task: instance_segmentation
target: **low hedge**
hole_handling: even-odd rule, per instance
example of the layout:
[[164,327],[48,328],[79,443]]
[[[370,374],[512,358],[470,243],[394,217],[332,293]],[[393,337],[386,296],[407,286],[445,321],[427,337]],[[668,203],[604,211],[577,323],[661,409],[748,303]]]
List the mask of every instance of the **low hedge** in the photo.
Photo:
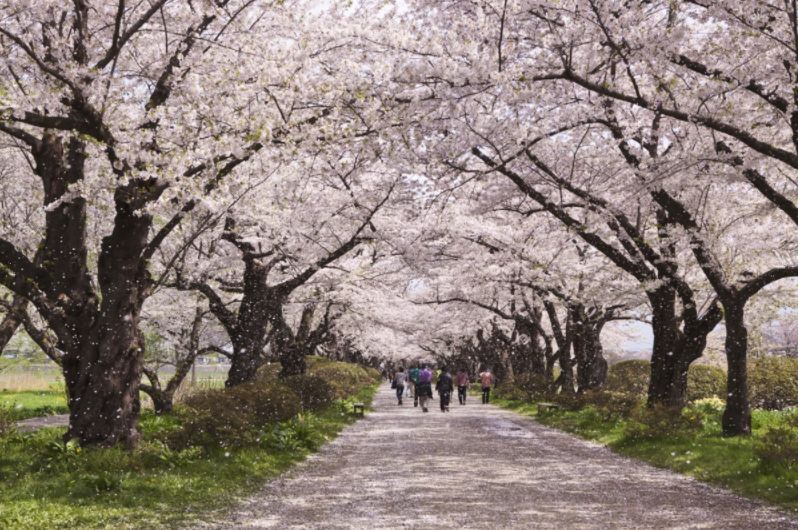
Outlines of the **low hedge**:
[[519,401],[534,401],[551,398],[552,394],[552,384],[544,375],[529,372],[517,375],[513,380],[504,382],[497,386],[496,395],[504,399]]
[[291,376],[283,380],[283,384],[295,392],[298,397],[302,410],[305,411],[317,410],[330,405],[336,397],[336,393],[330,384],[323,378],[316,375],[304,374]]
[[695,364],[690,366],[688,373],[687,396],[687,401],[692,402],[713,397],[724,398],[726,394],[726,372],[718,367],[700,364]]
[[788,407],[798,406],[798,358],[791,357],[769,356],[756,359],[749,365],[749,396],[752,407],[770,410],[781,410]]
[[638,395],[643,395],[647,394],[650,377],[650,362],[643,360],[627,360],[609,366],[607,381],[602,389],[613,392],[626,392]]
[[231,388],[207,390],[190,396],[185,400],[182,412],[183,420],[181,428],[172,434],[171,441],[178,449],[194,445],[206,447],[219,446],[242,446],[252,443],[257,437],[257,429],[269,423],[285,421],[302,411],[299,396],[287,385],[277,384],[267,386],[251,383],[236,386]]
[[[619,392],[627,392],[644,397],[647,393],[650,377],[650,362],[643,360],[628,360],[610,366],[607,383],[603,388],[608,391]],[[726,375],[724,370],[713,366],[698,364],[692,364],[688,372],[687,401],[691,402],[712,397],[725,397]]]
[[378,381],[378,371],[347,363],[336,362],[317,357],[308,357],[308,373],[279,379],[279,364],[273,363],[261,367],[255,381],[230,388],[208,390],[188,396],[179,407],[181,427],[168,435],[169,446],[178,449],[194,446],[209,448],[244,446],[257,443],[272,426],[291,419],[301,412],[319,410],[331,405],[336,399],[343,399]]

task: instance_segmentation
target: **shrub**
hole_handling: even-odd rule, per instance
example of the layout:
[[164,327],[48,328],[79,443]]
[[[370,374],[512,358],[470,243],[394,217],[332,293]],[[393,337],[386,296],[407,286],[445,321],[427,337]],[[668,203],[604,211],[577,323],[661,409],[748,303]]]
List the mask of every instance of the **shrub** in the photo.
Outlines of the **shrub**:
[[315,375],[304,374],[287,377],[283,382],[287,387],[291,389],[297,394],[302,410],[307,411],[319,409],[330,405],[335,398],[335,392],[330,384],[324,379]]
[[[603,388],[612,392],[630,393],[639,396],[645,396],[648,390],[651,366],[650,362],[642,360],[629,360],[612,365],[609,369],[607,382]],[[722,397],[726,395],[726,374],[722,369],[706,365],[693,365],[689,367],[687,389],[687,400],[692,401],[715,396]]]
[[768,429],[754,445],[754,452],[761,460],[765,466],[782,467],[798,467],[798,412],[793,412],[784,418],[783,422]]
[[573,411],[582,409],[587,403],[584,394],[570,393],[560,393],[552,395],[552,401],[558,404],[564,409]]
[[255,383],[236,385],[231,388],[210,390],[195,394],[186,399],[183,426],[169,437],[174,446],[182,448],[194,445],[206,447],[219,447],[240,446],[254,443],[258,435],[258,429],[266,424],[288,420],[300,412],[300,404],[298,395],[285,385],[277,384],[265,387]]
[[681,411],[677,409],[660,406],[646,407],[648,406],[640,406],[631,411],[625,430],[626,438],[634,440],[664,438],[681,435],[694,435],[703,428],[702,416],[694,410],[688,408]]
[[[527,396],[521,389],[511,382],[505,381],[496,386],[495,391],[496,397],[511,401],[524,402],[528,400]],[[472,391],[476,393],[481,391]]]
[[515,385],[523,392],[527,395],[530,400],[548,399],[552,394],[552,382],[543,375],[529,372],[518,375],[515,379]]
[[15,431],[15,425],[14,416],[12,410],[8,407],[4,407],[0,406],[0,436],[8,434]]
[[376,370],[349,363],[333,361],[316,356],[307,357],[308,365],[307,374],[322,378],[332,387],[336,398],[341,399],[353,394],[363,388],[379,381],[380,375]]
[[619,392],[600,389],[588,391],[581,395],[581,403],[593,405],[604,419],[608,420],[613,418],[624,417],[628,415],[635,409],[643,405],[642,396],[629,392]]
[[720,419],[720,415],[725,408],[726,404],[722,398],[716,396],[696,400],[690,404],[690,408],[702,416],[703,420],[709,420],[716,421]]
[[687,400],[691,402],[698,400],[715,397],[724,397],[726,394],[726,372],[719,368],[712,366],[699,364],[690,366],[688,374],[687,395]]
[[752,407],[771,410],[781,410],[787,407],[798,405],[798,358],[769,356],[758,359],[749,367],[749,395]]
[[630,360],[620,362],[609,367],[607,381],[603,388],[606,390],[614,392],[623,392],[641,396],[647,393],[650,377],[650,362],[643,360]]
[[505,381],[498,385],[496,392],[497,396],[505,399],[519,401],[537,401],[552,398],[551,383],[544,375],[535,373],[528,372],[517,375],[512,381]]

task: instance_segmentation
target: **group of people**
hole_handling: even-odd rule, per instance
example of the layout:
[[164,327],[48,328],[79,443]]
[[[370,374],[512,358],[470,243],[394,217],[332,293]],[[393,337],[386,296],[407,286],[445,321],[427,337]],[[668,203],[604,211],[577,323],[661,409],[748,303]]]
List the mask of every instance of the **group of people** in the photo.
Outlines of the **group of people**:
[[[428,402],[433,399],[433,380],[435,380],[435,389],[438,393],[441,412],[448,412],[452,393],[456,385],[460,405],[466,405],[467,391],[472,379],[465,369],[458,370],[454,377],[450,374],[446,366],[442,366],[436,377],[427,365],[415,366],[406,371],[404,367],[400,367],[397,372],[388,375],[392,388],[396,390],[398,405],[402,406],[405,393],[414,399],[414,407],[421,406],[423,412],[428,412]],[[486,368],[479,375],[479,381],[481,385],[483,405],[489,403],[491,387],[495,384],[495,379],[490,369]]]

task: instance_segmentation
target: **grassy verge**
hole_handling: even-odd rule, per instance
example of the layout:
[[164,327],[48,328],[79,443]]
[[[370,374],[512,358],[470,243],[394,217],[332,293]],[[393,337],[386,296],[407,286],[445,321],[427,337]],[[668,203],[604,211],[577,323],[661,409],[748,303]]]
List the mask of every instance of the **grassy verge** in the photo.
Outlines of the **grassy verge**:
[[619,415],[608,415],[597,407],[587,406],[579,410],[559,409],[538,414],[537,404],[497,399],[495,404],[534,418],[542,424],[560,429],[607,446],[617,453],[639,459],[661,468],[665,468],[694,477],[700,480],[724,487],[749,497],[761,499],[788,509],[798,510],[798,466],[769,461],[756,449],[763,445],[769,429],[791,425],[790,419],[794,412],[753,410],[753,434],[748,437],[724,437],[720,432],[720,410],[703,411],[700,430],[688,432],[675,431],[667,434],[648,437],[633,436],[634,430],[633,419]]
[[48,429],[25,435],[17,434],[0,438],[0,528],[170,528],[195,522],[212,512],[225,509],[238,499],[257,490],[267,480],[300,461],[355,420],[351,413],[354,401],[370,403],[377,386],[363,387],[350,398],[335,401],[332,405],[313,413],[305,413],[264,430],[258,445],[236,449],[204,451],[194,447],[181,451],[171,449],[161,441],[180,426],[180,415],[158,417],[146,412],[142,419],[143,444],[134,453],[116,449],[84,449],[59,443],[60,429]]
[[4,408],[8,410],[10,419],[16,421],[34,417],[55,414],[62,414],[68,412],[65,395],[63,390],[54,389],[44,390],[6,391],[0,391],[0,408]]

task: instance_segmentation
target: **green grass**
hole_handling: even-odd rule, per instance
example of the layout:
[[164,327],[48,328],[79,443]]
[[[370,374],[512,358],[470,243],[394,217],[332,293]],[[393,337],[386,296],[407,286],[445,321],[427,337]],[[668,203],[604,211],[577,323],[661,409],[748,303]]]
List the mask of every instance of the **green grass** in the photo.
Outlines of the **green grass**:
[[673,433],[669,435],[650,438],[631,437],[627,430],[631,420],[617,415],[609,417],[591,406],[574,411],[560,409],[538,414],[536,404],[496,399],[496,404],[534,418],[539,422],[605,445],[617,453],[639,459],[658,467],[672,470],[706,482],[724,487],[749,497],[761,499],[792,510],[798,510],[798,466],[774,465],[762,461],[755,450],[768,428],[786,424],[789,412],[755,410],[752,417],[754,433],[746,437],[724,437],[721,433],[719,412],[705,414],[703,428],[695,433]]
[[40,416],[55,414],[62,414],[68,412],[64,390],[53,389],[46,390],[6,391],[0,391],[0,407],[9,409],[11,419],[16,420],[14,421]]
[[180,452],[171,450],[158,440],[179,426],[179,417],[144,414],[142,421],[143,443],[135,452],[126,452],[120,449],[84,449],[59,443],[59,429],[48,429],[26,435],[13,435],[0,439],[0,528],[172,528],[207,519],[211,512],[224,510],[238,499],[254,492],[266,481],[300,461],[355,420],[351,414],[352,402],[359,401],[370,403],[377,386],[368,386],[354,395],[314,414],[306,414],[273,428],[263,446],[206,452],[193,448]]

